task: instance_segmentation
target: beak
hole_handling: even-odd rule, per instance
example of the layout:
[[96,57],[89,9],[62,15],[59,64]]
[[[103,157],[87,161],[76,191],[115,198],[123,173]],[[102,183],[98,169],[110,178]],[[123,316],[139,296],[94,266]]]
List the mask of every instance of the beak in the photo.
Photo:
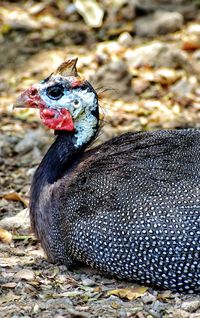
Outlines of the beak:
[[46,106],[44,104],[44,103],[40,97],[37,90],[36,85],[34,85],[32,86],[26,90],[18,97],[13,105],[13,109],[18,108],[38,108]]
[[16,100],[13,105],[13,109],[18,108],[26,108],[27,106],[28,98],[27,100],[26,95],[25,97],[23,92]]

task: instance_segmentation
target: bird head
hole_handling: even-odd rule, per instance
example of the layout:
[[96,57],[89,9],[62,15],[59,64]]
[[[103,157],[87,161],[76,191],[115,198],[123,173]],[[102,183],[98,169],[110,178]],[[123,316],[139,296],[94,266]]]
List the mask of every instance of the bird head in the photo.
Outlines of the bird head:
[[31,108],[39,109],[41,119],[46,126],[55,130],[61,130],[72,131],[76,130],[76,126],[80,128],[80,122],[92,115],[98,122],[98,100],[97,95],[90,83],[79,76],[76,68],[77,60],[79,59],[71,59],[65,61],[58,67],[56,71],[47,78],[38,84],[35,84],[26,90],[19,96],[14,104],[14,107]]

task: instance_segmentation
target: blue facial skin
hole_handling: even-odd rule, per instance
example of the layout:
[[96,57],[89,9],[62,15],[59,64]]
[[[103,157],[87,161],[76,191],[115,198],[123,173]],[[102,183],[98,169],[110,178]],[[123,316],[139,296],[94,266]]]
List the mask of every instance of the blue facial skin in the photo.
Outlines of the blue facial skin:
[[60,76],[52,76],[44,80],[36,86],[40,97],[44,101],[48,108],[54,109],[58,111],[61,109],[67,109],[70,113],[74,122],[76,142],[75,147],[79,147],[83,144],[87,143],[94,134],[98,123],[98,99],[96,94],[93,88],[88,82],[84,81],[82,85],[73,87],[73,83],[77,81],[77,78],[73,76],[64,77]]

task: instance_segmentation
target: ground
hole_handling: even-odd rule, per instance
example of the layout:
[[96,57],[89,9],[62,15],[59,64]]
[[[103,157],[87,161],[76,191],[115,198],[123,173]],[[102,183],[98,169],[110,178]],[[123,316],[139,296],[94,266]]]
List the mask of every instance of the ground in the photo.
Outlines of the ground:
[[[67,57],[79,57],[78,66],[80,74],[92,82],[99,95],[101,111],[101,129],[96,143],[100,143],[123,132],[167,128],[200,127],[200,90],[199,86],[200,62],[200,14],[198,1],[145,1],[102,1],[100,6],[96,1],[61,1],[23,1],[19,3],[4,1],[0,3],[0,63],[1,67],[0,82],[0,222],[0,269],[1,273],[0,282],[0,317],[121,317],[155,318],[188,317],[200,317],[200,299],[198,295],[185,295],[135,284],[106,277],[88,268],[77,268],[69,271],[65,267],[51,264],[47,261],[39,245],[30,230],[27,208],[31,178],[42,157],[53,139],[53,133],[42,126],[37,114],[32,110],[12,110],[12,104],[21,91],[47,76]],[[92,4],[94,11],[84,7]]]

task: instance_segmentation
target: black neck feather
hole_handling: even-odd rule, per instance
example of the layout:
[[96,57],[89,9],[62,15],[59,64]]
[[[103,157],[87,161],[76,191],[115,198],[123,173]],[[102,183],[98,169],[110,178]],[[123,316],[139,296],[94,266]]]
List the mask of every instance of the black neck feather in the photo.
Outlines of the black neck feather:
[[68,170],[79,154],[83,152],[87,145],[83,145],[83,146],[79,148],[75,148],[75,138],[73,133],[61,131],[56,131],[57,138],[51,146],[40,164],[33,178],[32,187],[37,185],[35,183],[39,182],[41,186],[47,183],[51,184],[53,183],[63,176],[64,173]]

